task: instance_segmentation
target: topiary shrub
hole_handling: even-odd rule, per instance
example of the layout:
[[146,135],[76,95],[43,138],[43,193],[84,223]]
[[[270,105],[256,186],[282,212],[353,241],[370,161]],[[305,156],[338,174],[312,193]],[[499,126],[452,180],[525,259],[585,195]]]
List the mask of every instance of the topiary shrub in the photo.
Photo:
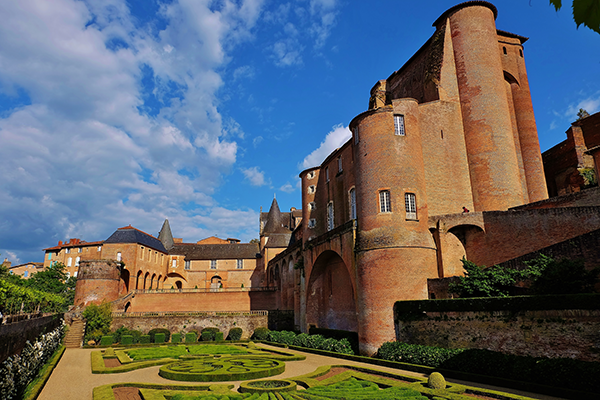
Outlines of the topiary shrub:
[[133,336],[131,335],[123,335],[122,334],[120,343],[124,345],[128,345],[133,344]]
[[437,372],[433,372],[433,373],[429,375],[427,383],[428,387],[432,389],[445,389],[446,387],[446,383],[445,379],[442,374],[441,374]]
[[241,340],[241,339],[243,332],[242,328],[236,327],[230,329],[227,339],[233,341],[237,341]]
[[185,334],[185,343],[192,343],[197,342],[197,333],[193,331],[192,331]]
[[171,343],[181,343],[181,333],[175,333],[171,335]]
[[113,337],[109,335],[105,336],[102,336],[100,342],[100,346],[111,346],[113,343]]
[[215,339],[216,333],[219,332],[219,329],[215,327],[207,327],[203,329],[202,328],[201,335],[202,341],[214,341]]
[[224,340],[224,336],[223,332],[216,332],[215,335],[215,341],[219,342]]
[[139,343],[143,344],[147,344],[151,343],[151,339],[150,335],[141,335]]
[[165,343],[165,334],[163,333],[156,333],[154,336],[154,343]]
[[259,327],[254,330],[252,337],[252,339],[259,340],[263,341],[268,339],[269,335],[269,329],[265,327]]
[[164,341],[167,342],[169,341],[171,335],[169,330],[165,328],[154,328],[148,332],[148,335],[150,335],[152,344],[153,343],[157,343],[155,340],[155,335],[158,333],[162,333],[166,336],[165,337]]

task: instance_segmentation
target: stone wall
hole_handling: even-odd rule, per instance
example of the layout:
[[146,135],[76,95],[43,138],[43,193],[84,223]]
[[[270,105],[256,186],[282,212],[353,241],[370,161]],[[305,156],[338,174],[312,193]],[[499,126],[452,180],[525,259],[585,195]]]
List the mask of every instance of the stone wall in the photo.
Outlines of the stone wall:
[[20,353],[25,346],[27,341],[34,342],[38,336],[51,331],[60,326],[62,319],[62,314],[57,314],[22,320],[17,322],[0,325],[0,362],[4,361],[7,357]]
[[242,328],[242,338],[247,339],[251,337],[255,329],[259,327],[267,327],[280,330],[293,328],[293,312],[260,311],[256,312],[222,313],[217,312],[177,313],[113,313],[112,330],[124,326],[129,329],[142,331],[145,335],[149,330],[156,328],[166,328],[173,333],[180,332],[189,332],[193,330],[198,332],[207,327],[217,327],[222,332],[226,338],[230,329],[236,327]]
[[[589,305],[572,309],[557,309],[519,310],[519,306],[506,308],[489,306],[476,307],[470,310],[452,311],[450,307],[441,307],[446,310],[431,311],[427,306],[427,301],[397,302],[394,310],[397,340],[407,343],[448,348],[467,348],[486,349],[516,355],[557,358],[574,358],[586,361],[600,362],[600,309],[598,305],[599,295],[592,295],[585,300]],[[474,301],[474,299],[439,300],[436,304],[452,302]],[[406,313],[407,303],[411,303],[418,312]],[[522,296],[515,299],[528,299]]]

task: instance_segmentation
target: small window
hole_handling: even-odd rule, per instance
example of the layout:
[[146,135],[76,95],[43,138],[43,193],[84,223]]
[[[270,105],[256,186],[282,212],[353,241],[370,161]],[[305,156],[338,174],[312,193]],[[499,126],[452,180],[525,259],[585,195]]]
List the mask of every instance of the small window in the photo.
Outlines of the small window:
[[213,269],[217,269],[217,260],[211,260],[210,264],[210,268]]
[[354,129],[354,138],[355,139],[354,141],[356,145],[359,141],[359,129],[358,124]]
[[326,182],[329,182],[330,178],[329,180],[329,169],[328,165],[325,169],[326,178]]
[[26,271],[24,273],[24,277],[27,278],[28,277],[28,273],[30,272]]
[[77,277],[78,275],[78,271],[75,271],[74,273],[74,277]]
[[122,254],[123,253],[119,252],[117,254],[117,261],[122,261]]
[[343,171],[342,159],[340,155],[337,160],[338,160],[338,171],[341,172]]
[[312,185],[308,187],[308,194],[314,194],[315,192],[315,187],[316,186]]
[[80,264],[80,257],[76,257],[75,264],[75,266],[79,266]]
[[241,259],[237,259],[237,269],[243,269],[243,260]]
[[70,248],[66,248],[65,251],[66,254],[69,254],[70,252]]
[[172,259],[171,264],[172,262],[172,268],[177,268],[177,259]]
[[317,210],[316,209],[316,202],[313,202],[309,203],[309,211]]
[[520,57],[523,57],[523,53],[521,49],[519,49],[519,53]]
[[185,260],[184,265],[184,269],[186,270],[190,270],[190,262],[189,260]]
[[69,257],[67,263],[67,267],[70,267],[72,264],[72,259],[73,258]]
[[415,220],[417,219],[416,198],[415,194],[411,193],[405,193],[405,203],[406,215],[406,219],[411,219]]
[[356,197],[355,188],[352,188],[349,193],[350,211],[350,219],[356,219]]
[[315,176],[315,172],[313,171],[311,171],[307,173],[307,178],[309,179],[313,179]]
[[507,54],[507,50],[505,46],[503,46],[503,52],[505,56]]
[[78,253],[81,253],[82,252],[82,248],[78,248]]
[[329,202],[327,206],[327,226],[328,230],[332,230],[334,227],[334,207],[333,202]]
[[388,213],[391,212],[391,208],[390,191],[386,190],[379,192],[380,210],[380,212],[384,213]]
[[309,220],[308,224],[308,228],[315,228],[316,226],[316,219],[313,218]]
[[404,136],[405,136],[405,132],[404,117],[403,115],[394,115],[394,119],[395,135]]
[[100,252],[102,247],[100,246],[98,246],[97,249],[98,252]]
[[144,260],[144,256],[145,252],[144,253],[144,248],[142,245],[141,249],[140,254],[141,252],[141,260]]
[[51,260],[52,254],[50,253],[48,253],[47,258],[49,260]]

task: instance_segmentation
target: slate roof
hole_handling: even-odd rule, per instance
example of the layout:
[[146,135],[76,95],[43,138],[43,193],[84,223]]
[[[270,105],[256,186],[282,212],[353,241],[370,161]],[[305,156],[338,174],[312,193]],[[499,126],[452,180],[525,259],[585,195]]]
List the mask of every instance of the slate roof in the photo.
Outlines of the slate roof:
[[169,254],[174,255],[185,255],[185,260],[241,259],[255,259],[260,252],[258,243],[213,244],[197,244],[183,243],[181,244],[176,244],[170,249]]
[[154,237],[129,225],[129,226],[117,229],[104,243],[135,243],[143,245],[165,253],[167,252],[161,241]]
[[290,232],[289,230],[287,234],[272,234],[268,235],[268,239],[266,244],[265,247],[270,248],[284,248],[289,246],[292,234],[291,230]]
[[173,236],[172,235],[169,222],[166,218],[161,229],[159,233],[158,238],[167,250],[172,248],[174,244]]

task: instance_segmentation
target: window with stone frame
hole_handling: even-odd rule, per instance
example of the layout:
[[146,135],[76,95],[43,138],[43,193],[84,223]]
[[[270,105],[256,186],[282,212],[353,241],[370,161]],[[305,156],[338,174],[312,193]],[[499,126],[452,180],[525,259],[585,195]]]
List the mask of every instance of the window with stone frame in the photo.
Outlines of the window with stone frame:
[[243,269],[243,260],[241,259],[237,259],[237,263],[236,265],[237,269]]
[[356,193],[355,188],[351,188],[349,192],[349,198],[350,208],[349,206],[350,212],[350,219],[356,219],[357,212],[356,207]]
[[184,260],[184,269],[186,270],[190,270],[191,266],[190,268],[190,260]]
[[405,136],[405,129],[404,116],[399,114],[395,114],[394,117],[394,121],[395,135],[404,136]]
[[405,203],[406,215],[406,219],[416,220],[417,218],[416,197],[417,196],[413,193],[405,193]]

